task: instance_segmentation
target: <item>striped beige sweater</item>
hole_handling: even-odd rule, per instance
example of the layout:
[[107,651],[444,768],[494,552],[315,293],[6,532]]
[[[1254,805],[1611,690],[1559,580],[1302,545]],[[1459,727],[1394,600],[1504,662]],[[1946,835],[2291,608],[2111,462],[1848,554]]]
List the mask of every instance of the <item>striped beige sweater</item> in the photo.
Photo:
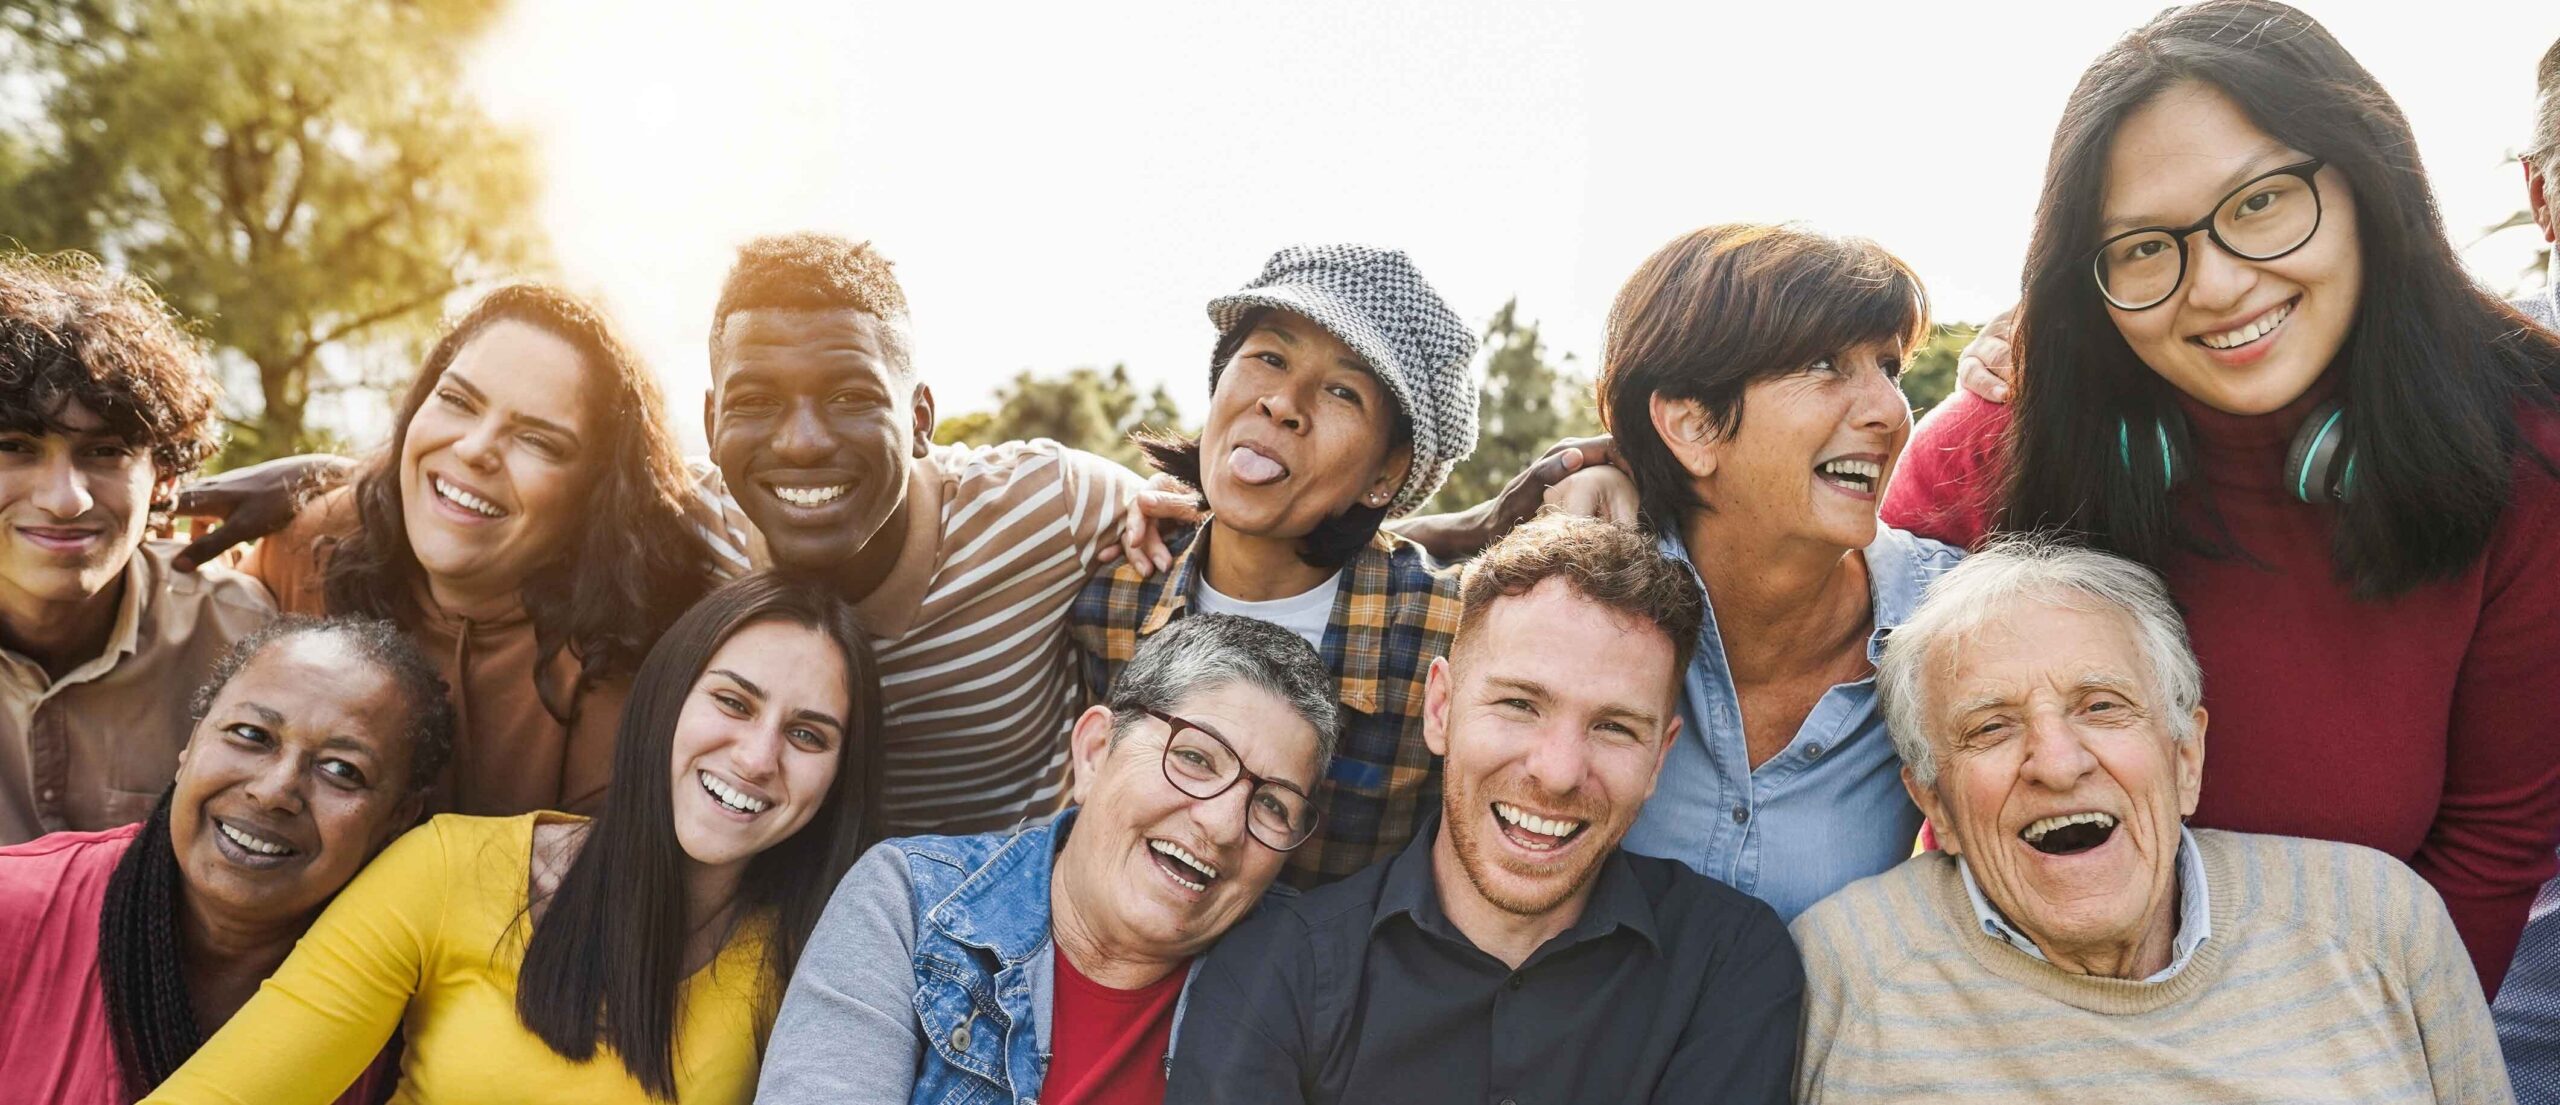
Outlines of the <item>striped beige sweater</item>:
[[1802,1102],[2023,1101],[2157,1105],[2196,1102],[2512,1102],[2492,1023],[2472,968],[2439,898],[2421,878],[2383,853],[2356,846],[2275,836],[2197,831],[2210,890],[2211,936],[2179,974],[2157,985],[2073,975],[2032,958],[1979,930],[1952,858],[1933,852],[1848,887],[1801,916],[1793,927],[1807,970],[1806,1030],[1797,1083]]

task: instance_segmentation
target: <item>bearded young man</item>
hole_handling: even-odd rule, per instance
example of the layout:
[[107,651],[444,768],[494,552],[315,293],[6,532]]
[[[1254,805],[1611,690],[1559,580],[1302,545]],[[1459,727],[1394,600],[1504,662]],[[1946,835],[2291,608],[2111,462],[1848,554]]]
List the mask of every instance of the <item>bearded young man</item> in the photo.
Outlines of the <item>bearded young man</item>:
[[1623,853],[1618,844],[1654,787],[1666,749],[1679,732],[1680,677],[1700,632],[1704,600],[1692,575],[1633,530],[1589,519],[1546,516],[1511,534],[1470,567],[1452,652],[1429,669],[1424,737],[1446,764],[1441,816],[1396,857],[1296,899],[1275,899],[1222,942],[1201,967],[1175,1047],[1167,1102],[1785,1102],[1794,1063],[1804,981],[1797,953],[1771,907],[1672,861]]

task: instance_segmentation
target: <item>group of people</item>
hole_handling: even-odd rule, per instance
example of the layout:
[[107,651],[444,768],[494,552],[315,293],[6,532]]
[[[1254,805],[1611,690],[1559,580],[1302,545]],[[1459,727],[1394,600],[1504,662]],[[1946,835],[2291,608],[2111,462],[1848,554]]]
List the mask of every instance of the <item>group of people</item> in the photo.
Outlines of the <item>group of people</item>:
[[[2553,299],[2501,303],[2460,269],[2398,107],[2323,27],[2277,0],[2202,0],[2136,28],[2093,63],[2063,112],[2014,319],[1976,346],[1967,388],[1915,427],[1896,378],[1930,330],[1923,282],[1879,245],[1788,226],[1719,224],[1673,239],[1632,275],[1611,310],[1597,397],[1610,437],[1561,444],[1485,505],[1414,517],[1477,438],[1475,335],[1402,252],[1360,245],[1291,246],[1209,307],[1211,404],[1200,432],[1143,435],[1156,480],[1054,442],[936,445],[934,401],[891,264],[867,245],[815,232],[749,242],[711,312],[705,461],[682,457],[657,383],[593,306],[539,284],[500,288],[429,351],[378,454],[292,458],[186,483],[216,447],[215,392],[197,348],[147,289],[82,257],[0,258],[0,1099],[52,1102],[1152,1102],[2077,1100],[2498,1102],[2560,1095],[2560,924],[2534,915],[2560,856],[2560,341]],[[2543,60],[2526,185],[2546,241],[2560,233],[2560,43]],[[190,546],[148,537],[153,519],[181,506],[230,516]]]

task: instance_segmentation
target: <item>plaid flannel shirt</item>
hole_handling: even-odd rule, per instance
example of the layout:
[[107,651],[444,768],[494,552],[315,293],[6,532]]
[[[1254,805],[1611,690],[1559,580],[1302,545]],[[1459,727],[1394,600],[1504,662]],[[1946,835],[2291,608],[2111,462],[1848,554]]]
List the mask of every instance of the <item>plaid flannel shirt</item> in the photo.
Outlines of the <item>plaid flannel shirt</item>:
[[[1345,569],[1319,655],[1336,678],[1346,724],[1327,778],[1315,796],[1320,818],[1315,834],[1291,855],[1283,879],[1302,888],[1332,881],[1397,853],[1440,806],[1440,767],[1423,740],[1424,693],[1430,659],[1446,654],[1459,620],[1459,570],[1437,566],[1420,546],[1382,530]],[[1143,580],[1125,563],[1089,582],[1071,608],[1071,632],[1080,649],[1087,696],[1104,702],[1111,682],[1142,640],[1189,611],[1202,530],[1194,529],[1167,539],[1175,561],[1170,569]]]

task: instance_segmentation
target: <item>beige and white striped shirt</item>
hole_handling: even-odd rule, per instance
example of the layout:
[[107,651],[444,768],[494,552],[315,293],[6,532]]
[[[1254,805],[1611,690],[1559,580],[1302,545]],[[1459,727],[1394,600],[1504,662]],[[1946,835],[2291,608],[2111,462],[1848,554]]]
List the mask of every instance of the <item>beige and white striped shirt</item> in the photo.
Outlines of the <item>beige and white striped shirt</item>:
[[[909,489],[911,518],[938,519],[938,525],[911,525],[896,568],[857,608],[878,652],[884,695],[887,827],[893,835],[997,830],[1064,805],[1068,766],[1065,733],[1084,703],[1066,623],[1069,605],[1096,567],[1140,481],[1133,472],[1107,459],[1043,439],[986,446],[935,446],[914,467]],[[720,505],[737,568],[769,564],[765,548],[708,464],[695,469],[705,495]]]

